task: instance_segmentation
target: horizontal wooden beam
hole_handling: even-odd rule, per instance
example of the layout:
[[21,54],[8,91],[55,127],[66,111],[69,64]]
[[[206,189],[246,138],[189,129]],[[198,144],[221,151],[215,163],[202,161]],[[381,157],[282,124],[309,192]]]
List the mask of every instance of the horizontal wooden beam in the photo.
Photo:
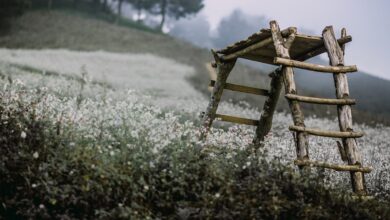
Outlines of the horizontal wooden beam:
[[[230,54],[224,55],[221,58],[222,61],[226,61],[233,60],[242,56],[249,53],[250,52],[267,46],[273,43],[273,40],[271,35],[270,37],[269,37],[254,44],[244,48],[240,50]],[[282,31],[281,32],[284,37],[287,37],[297,29],[293,27],[288,27],[290,28],[285,29]]]
[[308,166],[321,167],[331,169],[338,171],[347,171],[370,173],[373,169],[372,167],[361,167],[358,165],[344,165],[332,164],[324,162],[313,161],[307,160],[295,160],[294,163],[295,165],[302,166]]
[[285,97],[290,100],[294,100],[302,102],[316,104],[335,105],[352,105],[356,104],[356,100],[354,99],[335,99],[321,98],[313,97],[303,96],[292,94],[286,94]]
[[289,130],[294,131],[305,132],[312,135],[328,137],[339,138],[358,138],[363,136],[365,134],[362,132],[356,132],[350,131],[352,132],[331,131],[328,131],[317,129],[306,128],[306,127],[292,125],[292,126],[289,127]]
[[340,73],[355,72],[358,70],[357,69],[356,65],[348,66],[326,66],[315,64],[308,63],[294,60],[276,57],[274,59],[274,64],[283,65],[293,67],[320,72],[331,73]]
[[[239,85],[234,84],[226,83],[224,87],[224,89],[240,92],[252,94],[264,96],[269,96],[269,92],[268,90],[256,88]],[[209,85],[210,87],[214,87],[215,83],[215,80],[211,80],[210,84]]]
[[[326,48],[325,48],[324,44],[321,44],[320,46],[315,49],[303,53],[295,56],[293,58],[296,60],[303,61],[311,58],[321,54],[325,52],[326,52]],[[352,41],[352,37],[350,36],[345,36],[347,37],[343,37],[337,40],[339,44],[339,45],[343,45],[347,43]]]
[[258,120],[248,119],[239,117],[231,116],[220,114],[216,114],[215,118],[220,118],[222,121],[235,123],[248,125],[257,126],[259,122]]
[[238,51],[231,54],[227,55],[221,57],[221,60],[226,61],[232,60],[244,55],[248,53],[257,49],[265,47],[269,45],[273,42],[272,37],[268,37],[268,38],[250,46],[242,49]]

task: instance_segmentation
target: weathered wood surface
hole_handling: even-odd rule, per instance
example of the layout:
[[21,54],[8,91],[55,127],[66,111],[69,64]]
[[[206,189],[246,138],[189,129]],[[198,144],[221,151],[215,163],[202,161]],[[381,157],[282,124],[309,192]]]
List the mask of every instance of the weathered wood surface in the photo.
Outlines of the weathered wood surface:
[[285,97],[290,100],[296,100],[302,102],[316,104],[335,105],[352,105],[356,104],[356,100],[354,99],[335,99],[321,98],[313,97],[303,96],[292,94],[286,94]]
[[[289,52],[289,48],[285,47],[284,43],[284,39],[281,34],[279,27],[276,21],[271,21],[270,23],[271,31],[276,51],[278,57],[290,59]],[[295,137],[297,155],[298,159],[304,160],[309,158],[308,150],[308,146],[307,135],[303,132],[296,132]],[[282,67],[282,72],[285,88],[285,92],[288,94],[297,94],[296,85],[295,86],[293,67]],[[289,105],[293,116],[294,125],[298,126],[305,127],[303,114],[300,108],[299,102],[295,100],[288,100]],[[295,35],[293,32],[289,37],[290,41]]]
[[283,80],[282,73],[282,69],[278,67],[275,71],[270,74],[271,80],[270,86],[269,95],[264,104],[261,116],[258,124],[253,142],[254,147],[257,148],[261,147],[265,137],[270,131],[272,127],[273,114],[274,114],[279,98],[282,87]]
[[[319,55],[327,51],[324,45],[322,40],[320,41],[322,41],[321,45],[314,49],[310,49],[300,54],[298,54],[293,57],[295,60],[302,61],[306,60]],[[338,43],[341,45],[346,46],[344,45],[352,41],[352,37],[350,36],[346,36],[345,34],[345,36],[338,39]]]
[[373,169],[370,167],[362,167],[358,165],[344,165],[332,164],[324,162],[313,161],[305,160],[295,160],[294,163],[295,164],[299,166],[310,166],[326,168],[331,169],[338,171],[346,171],[363,172],[368,173],[372,171]]
[[209,130],[215,118],[216,113],[226,82],[227,79],[236,62],[236,60],[232,60],[229,62],[222,62],[217,54],[212,50],[217,68],[217,79],[215,84],[211,95],[209,104],[206,111],[203,116],[203,127],[201,131],[201,137],[199,138],[203,139],[206,137]]
[[[270,29],[264,29],[254,34],[247,39],[240,41],[221,50],[218,50],[217,53],[223,54],[222,59],[226,61],[230,59],[241,58],[275,65],[273,62],[273,58],[276,56],[275,49],[271,41],[272,35]],[[302,61],[326,52],[326,50],[324,46],[322,37],[318,36],[312,36],[301,34],[295,33],[295,38],[294,43],[291,47],[290,52],[290,56],[296,60]],[[281,33],[282,37],[288,37],[296,29],[292,27],[282,30]],[[340,38],[338,41],[340,45],[346,44],[352,40],[351,36],[347,36],[343,38]]]
[[342,161],[347,162],[348,162],[348,159],[343,145],[342,145],[340,141],[336,141],[337,145]]
[[[344,65],[344,53],[337,42],[335,38],[334,32],[332,26],[327,26],[322,33],[323,37],[325,46],[327,50],[331,65],[336,66],[340,66]],[[360,154],[358,150],[356,140],[353,138],[343,138],[342,141],[348,160],[348,164],[353,165],[357,165],[362,166],[362,159]],[[338,106],[339,127],[341,131],[353,131],[352,124],[352,118],[351,107],[348,105]],[[347,74],[338,74],[334,74],[334,79],[336,90],[336,96],[340,99],[349,97],[349,90],[347,78]],[[364,176],[362,172],[353,172],[352,170],[351,175],[353,189],[355,193],[363,195],[367,193],[366,191],[365,184]],[[346,31],[344,29],[342,37],[346,35]]]
[[[245,86],[228,83],[226,83],[224,89],[245,93],[258,95],[265,96],[269,96],[269,91],[264,89],[256,88]],[[210,87],[214,87],[216,82],[215,80],[211,80],[209,85]]]
[[236,52],[225,56],[221,56],[222,60],[227,61],[234,59],[238,59],[237,58],[250,52],[267,46],[271,44],[272,44],[272,38],[270,37],[266,39],[250,46]]
[[[246,39],[237,42],[233,44],[226,47],[227,48],[221,49],[216,51],[217,53],[226,55],[234,53],[239,51],[252,45],[262,41],[270,37],[271,33],[270,29],[261,29],[260,31],[253,34]],[[291,30],[290,29],[292,28],[287,28],[281,31],[282,36],[286,37],[290,34]]]
[[298,126],[292,125],[294,126],[289,126],[289,130],[303,132],[305,132],[312,135],[328,137],[337,138],[358,138],[363,136],[364,134],[363,132],[343,131],[329,131],[317,129],[309,128]]
[[220,114],[216,114],[215,118],[218,119],[218,118],[223,121],[228,122],[236,123],[239,124],[250,125],[254,126],[258,125],[259,121],[257,120],[250,119],[239,117],[226,115]]
[[315,64],[308,63],[294,60],[275,57],[274,62],[275,64],[288,66],[293,67],[320,72],[329,73],[340,73],[355,72],[358,70],[357,69],[356,65],[348,66],[326,66]]

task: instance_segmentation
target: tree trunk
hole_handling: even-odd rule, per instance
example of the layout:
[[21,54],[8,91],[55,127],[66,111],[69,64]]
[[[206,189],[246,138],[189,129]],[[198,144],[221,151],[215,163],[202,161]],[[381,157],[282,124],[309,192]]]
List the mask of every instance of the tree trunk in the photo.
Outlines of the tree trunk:
[[72,3],[73,8],[77,8],[77,6],[78,0],[73,0],[73,5]]
[[137,23],[141,23],[141,16],[142,8],[142,4],[140,0],[138,0],[137,3],[136,7],[137,11]]
[[117,14],[116,23],[118,23],[122,16],[122,8],[123,0],[118,0],[117,10]]
[[103,0],[103,2],[101,6],[101,11],[106,12],[107,8],[107,0]]
[[166,16],[167,4],[167,0],[160,0],[162,1],[161,4],[161,20],[159,28],[160,31],[163,31],[163,27],[165,22]]
[[52,0],[48,0],[48,10],[51,10],[52,8]]

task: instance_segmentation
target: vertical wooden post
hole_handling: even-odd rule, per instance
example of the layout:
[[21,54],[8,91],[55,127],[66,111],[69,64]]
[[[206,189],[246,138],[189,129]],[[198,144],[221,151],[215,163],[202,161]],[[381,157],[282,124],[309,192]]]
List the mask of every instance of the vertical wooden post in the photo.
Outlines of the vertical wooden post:
[[[285,40],[280,33],[280,29],[276,21],[271,21],[270,26],[273,40],[276,51],[278,57],[290,59],[289,49],[293,42],[295,37],[296,32],[296,28],[292,28],[289,37]],[[309,159],[308,148],[307,134],[304,132],[297,131],[294,136],[296,145],[297,158],[300,160],[305,160]],[[283,79],[285,87],[285,94],[297,94],[296,86],[295,84],[293,68],[291,67],[283,66],[282,71]],[[305,127],[303,114],[300,108],[299,102],[295,100],[288,100],[289,106],[291,110],[293,119],[294,125],[299,126]],[[302,168],[302,166],[299,167]]]
[[271,80],[269,92],[269,95],[264,104],[262,113],[256,131],[255,137],[253,141],[253,144],[256,149],[263,146],[263,142],[265,137],[269,132],[271,130],[272,124],[273,115],[279,98],[283,80],[282,79],[282,68],[278,68],[270,74]]
[[[324,29],[322,34],[323,36],[325,46],[327,50],[331,65],[336,66],[344,66],[344,52],[337,42],[335,36],[332,26],[329,26]],[[353,165],[358,165],[362,166],[362,159],[360,153],[358,152],[356,140],[353,138],[343,138],[342,141],[346,154],[348,160],[348,164]],[[337,108],[338,111],[339,125],[341,131],[353,131],[352,124],[352,118],[351,107],[348,105],[339,105]],[[341,99],[349,97],[349,88],[347,79],[347,75],[343,73],[334,73],[334,79],[336,90],[336,94],[337,98]],[[355,172],[351,171],[352,186],[354,192],[360,195],[365,195],[367,194],[364,181],[364,174],[361,172]],[[346,36],[346,32],[343,28],[342,35]]]
[[211,96],[209,104],[206,111],[203,116],[203,127],[201,133],[201,139],[204,139],[206,137],[209,130],[215,118],[216,113],[222,94],[228,77],[230,73],[235,65],[236,61],[236,59],[226,62],[221,60],[217,54],[212,50],[211,52],[213,53],[217,70],[217,77]]

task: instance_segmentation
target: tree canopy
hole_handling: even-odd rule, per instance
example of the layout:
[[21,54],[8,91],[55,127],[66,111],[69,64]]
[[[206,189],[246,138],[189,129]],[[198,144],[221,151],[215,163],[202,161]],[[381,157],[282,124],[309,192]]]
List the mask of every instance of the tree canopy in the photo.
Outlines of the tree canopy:
[[4,25],[10,18],[20,15],[27,6],[29,2],[28,0],[1,0],[0,3],[0,25]]
[[189,15],[198,13],[204,6],[203,4],[203,0],[190,0],[192,1],[184,0],[153,0],[156,2],[153,13],[155,14],[159,14],[161,16],[161,20],[159,28],[161,31],[166,21],[166,17],[172,17],[177,20],[181,18],[183,18]]
[[[61,7],[71,7],[79,9],[87,10],[90,12],[108,15],[107,17],[111,17],[114,20],[118,21],[122,16],[122,10],[126,8],[127,11],[131,8],[131,11],[136,13],[136,20],[140,23],[143,12],[160,20],[159,24],[157,28],[162,31],[168,17],[172,18],[177,20],[197,13],[204,7],[203,0],[1,0],[0,5],[0,22],[6,21],[13,17],[20,15],[29,4],[33,8],[45,8],[49,9]],[[131,6],[131,7],[122,7],[125,5]]]

